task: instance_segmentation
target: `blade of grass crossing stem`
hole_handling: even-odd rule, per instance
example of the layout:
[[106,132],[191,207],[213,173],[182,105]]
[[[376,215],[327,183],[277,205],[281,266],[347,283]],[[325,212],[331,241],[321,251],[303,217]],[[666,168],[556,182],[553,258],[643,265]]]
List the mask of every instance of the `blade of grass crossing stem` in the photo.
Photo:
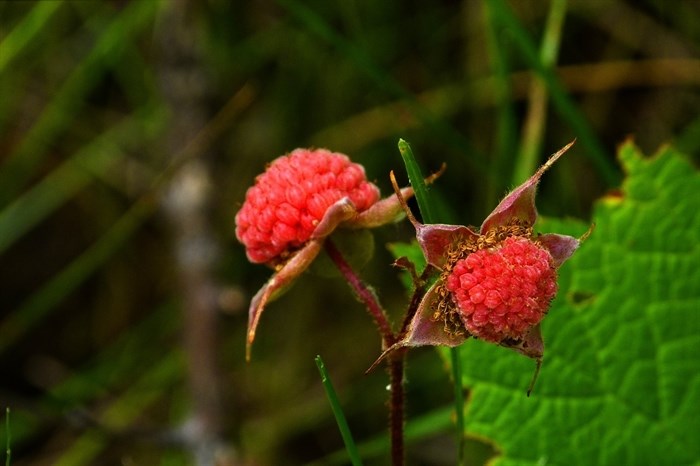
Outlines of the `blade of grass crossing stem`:
[[[429,199],[428,192],[421,169],[417,163],[409,144],[401,138],[398,143],[398,147],[405,164],[411,185],[412,185],[422,218],[425,223],[436,223]],[[452,373],[454,384],[456,427],[458,432],[459,456],[458,464],[464,464],[464,406],[461,371],[461,360],[459,354],[459,347],[450,348]]]
[[321,357],[319,355],[314,359],[321,375],[322,382],[341,434],[349,457],[353,466],[361,466],[362,462],[356,445],[352,437],[350,430],[331,381]]
[[[407,444],[416,444],[421,441],[435,436],[437,432],[441,432],[453,426],[453,405],[433,410],[424,415],[412,419],[405,432]],[[371,459],[378,458],[386,454],[387,448],[389,448],[389,440],[385,433],[364,441],[358,445],[358,450],[363,458],[367,461]],[[338,450],[324,457],[315,460],[305,465],[307,466],[322,466],[347,465],[345,450]]]
[[6,409],[6,458],[5,465],[10,466],[11,458],[11,442],[10,419],[10,409],[8,406]]
[[513,44],[518,48],[527,64],[536,72],[543,81],[548,90],[555,108],[558,112],[573,128],[580,142],[586,149],[586,153],[609,186],[617,186],[620,176],[609,155],[599,140],[586,118],[576,105],[553,71],[547,67],[541,62],[537,46],[527,31],[504,0],[487,0],[494,14],[494,20],[500,24],[513,38]]

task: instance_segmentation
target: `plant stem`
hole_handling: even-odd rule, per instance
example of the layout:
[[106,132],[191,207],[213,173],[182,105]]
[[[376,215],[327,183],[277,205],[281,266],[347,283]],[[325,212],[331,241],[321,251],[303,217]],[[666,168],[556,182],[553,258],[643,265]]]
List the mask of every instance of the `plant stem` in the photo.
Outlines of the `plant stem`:
[[[387,363],[390,382],[390,430],[392,466],[403,466],[404,462],[404,388],[403,384],[404,374],[404,351],[400,349],[391,353],[387,359]],[[326,239],[324,243],[326,251],[331,259],[360,300],[365,306],[377,325],[383,341],[383,345],[386,349],[398,341],[397,337],[392,330],[390,323],[383,308],[379,303],[376,295],[362,280],[347,262],[340,251],[330,239]]]
[[383,343],[387,348],[393,344],[396,340],[385,312],[379,303],[375,293],[363,281],[352,268],[345,259],[340,251],[330,239],[326,239],[324,246],[330,258],[356,294],[358,298],[366,307],[371,316],[374,320],[382,337]]
[[11,460],[11,442],[10,419],[10,408],[6,406],[6,460],[5,465],[10,466]]
[[450,350],[453,384],[456,416],[455,422],[457,430],[458,452],[458,465],[461,466],[465,464],[464,417],[464,398],[462,378],[460,351],[460,347],[455,347]]
[[[406,166],[410,181],[414,189],[417,202],[425,223],[436,223],[431,206],[427,189],[425,185],[424,178],[419,166],[408,143],[400,138],[398,145],[399,150]],[[455,402],[455,416],[458,439],[458,464],[462,465],[465,461],[464,454],[464,400],[461,370],[461,360],[459,354],[459,348],[450,348],[452,374],[454,386]],[[417,286],[399,337],[403,335],[415,313],[424,292],[422,286]],[[421,277],[421,281],[424,285],[430,272],[430,266],[428,266]]]
[[388,357],[388,369],[390,380],[390,413],[389,417],[391,437],[391,448],[392,466],[404,466],[404,400],[404,370],[405,366],[404,362],[405,354],[404,350],[397,350]]

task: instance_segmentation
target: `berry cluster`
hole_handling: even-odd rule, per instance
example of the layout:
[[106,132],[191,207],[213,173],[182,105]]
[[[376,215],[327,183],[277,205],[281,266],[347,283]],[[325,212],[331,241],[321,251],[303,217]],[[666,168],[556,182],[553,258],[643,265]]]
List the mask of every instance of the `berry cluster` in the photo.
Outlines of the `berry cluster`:
[[520,339],[527,330],[541,321],[557,291],[556,269],[550,252],[528,238],[513,236],[506,239],[494,247],[477,251],[458,261],[447,279],[446,285],[458,307],[463,321],[470,334],[488,341],[499,343],[506,339]]
[[346,196],[350,199],[359,213],[365,210],[379,200],[379,190],[375,185],[367,181],[363,167],[350,161],[347,156],[325,150],[296,149],[292,152],[273,161],[264,173],[258,176],[254,186],[248,189],[244,204],[236,216],[236,236],[245,246],[249,261],[257,263],[279,262],[306,243],[330,206]]

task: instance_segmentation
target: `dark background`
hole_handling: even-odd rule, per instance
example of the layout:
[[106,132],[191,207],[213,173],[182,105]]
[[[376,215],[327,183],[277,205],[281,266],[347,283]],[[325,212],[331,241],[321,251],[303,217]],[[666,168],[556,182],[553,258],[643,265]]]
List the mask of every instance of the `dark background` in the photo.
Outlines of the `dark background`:
[[[448,170],[433,188],[442,221],[478,225],[503,194],[552,153],[576,136],[577,144],[543,181],[537,206],[544,215],[588,218],[594,199],[617,188],[622,177],[614,158],[616,146],[630,136],[650,156],[662,144],[673,143],[697,162],[700,144],[700,1],[438,1],[164,1],[2,1],[0,9],[0,405],[11,407],[12,464],[212,464],[212,455],[222,464],[305,464],[343,448],[312,358],[321,353],[337,388],[357,441],[383,436],[386,425],[386,377],[381,370],[362,375],[380,352],[379,340],[368,316],[341,280],[309,272],[264,314],[250,364],[243,359],[248,300],[271,273],[266,267],[249,264],[235,237],[234,217],[249,186],[268,161],[297,147],[324,147],[349,154],[388,195],[390,169],[406,182],[397,138],[408,140],[426,173],[447,162]],[[411,352],[408,370],[408,420],[449,408],[452,389],[441,359],[431,349]],[[406,222],[374,230],[375,257],[362,273],[398,321],[407,298],[384,244],[411,239],[412,229]],[[455,448],[450,427],[436,424],[409,446],[410,464],[453,465]],[[560,33],[544,43],[560,47],[553,73],[535,63],[551,13],[558,10],[567,13]],[[494,453],[487,444],[472,442],[474,465]],[[540,113],[532,111],[534,85],[548,96]],[[527,124],[541,126],[541,137],[523,135]],[[367,464],[386,464],[381,454]]]

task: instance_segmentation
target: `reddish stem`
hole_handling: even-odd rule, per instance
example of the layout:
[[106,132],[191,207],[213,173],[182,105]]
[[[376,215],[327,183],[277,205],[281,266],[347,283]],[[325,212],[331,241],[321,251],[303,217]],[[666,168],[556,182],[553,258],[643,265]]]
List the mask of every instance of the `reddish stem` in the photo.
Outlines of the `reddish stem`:
[[404,387],[403,383],[404,375],[404,359],[405,351],[399,350],[389,356],[387,363],[390,380],[390,411],[389,416],[391,439],[391,448],[392,466],[404,466],[404,460]]
[[396,341],[388,319],[384,310],[379,303],[375,294],[362,280],[347,262],[342,254],[330,239],[326,239],[325,244],[326,251],[333,262],[356,294],[359,299],[365,306],[377,325],[385,346],[388,347]]
[[[390,382],[390,411],[389,415],[390,427],[392,466],[404,466],[404,387],[403,383],[404,375],[404,350],[397,350],[387,358],[387,363]],[[342,254],[330,239],[326,239],[325,244],[326,251],[331,259],[368,311],[375,321],[382,337],[385,349],[397,342],[397,337],[393,332],[385,312],[374,293],[362,280],[347,262]]]

